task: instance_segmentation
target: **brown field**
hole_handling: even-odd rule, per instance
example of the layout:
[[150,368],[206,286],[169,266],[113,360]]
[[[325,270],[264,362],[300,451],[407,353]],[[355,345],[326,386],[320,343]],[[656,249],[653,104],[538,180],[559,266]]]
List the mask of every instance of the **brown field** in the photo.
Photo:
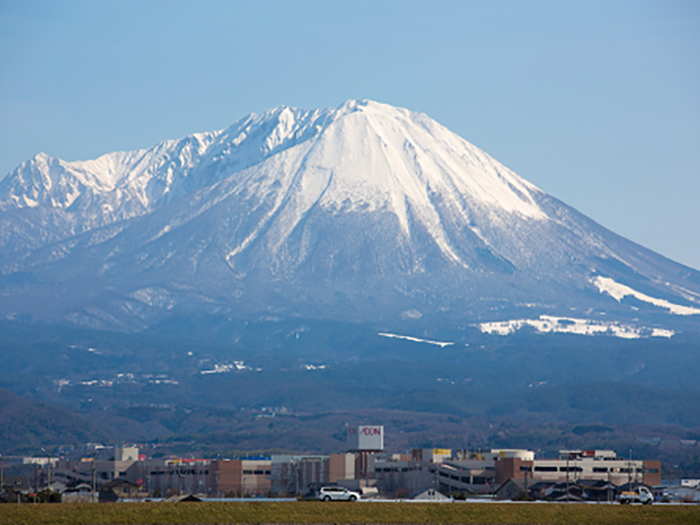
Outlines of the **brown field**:
[[371,503],[263,502],[150,503],[87,504],[0,504],[0,524],[26,525],[45,524],[77,525],[86,524],[190,524],[341,524],[441,524],[594,524],[598,525],[651,524],[700,524],[700,506],[688,505],[625,506],[615,505],[512,503]]

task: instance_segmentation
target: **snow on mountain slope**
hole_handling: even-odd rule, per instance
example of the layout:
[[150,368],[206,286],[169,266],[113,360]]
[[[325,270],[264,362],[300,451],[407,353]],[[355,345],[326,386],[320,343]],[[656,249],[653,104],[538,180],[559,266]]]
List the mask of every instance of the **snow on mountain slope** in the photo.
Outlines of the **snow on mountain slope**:
[[[51,216],[39,234],[21,221],[2,225],[0,232],[0,248],[12,243],[12,249],[35,249],[43,243],[36,243],[37,237],[47,242],[54,242],[89,230],[147,214],[162,205],[190,194],[196,189],[213,184],[222,178],[253,165],[283,149],[290,143],[300,140],[318,127],[317,118],[321,112],[299,111],[281,107],[259,115],[250,115],[223,131],[195,134],[182,139],[165,141],[147,150],[109,153],[94,160],[67,162],[41,153],[18,167],[0,182],[0,211],[13,212],[6,216],[28,217],[27,222],[42,222],[33,218],[41,213],[29,211],[40,207]],[[70,226],[61,228],[62,222]]]
[[458,264],[469,265],[460,255],[444,226],[446,213],[451,222],[467,223],[474,209],[486,211],[494,216],[514,214],[535,219],[545,218],[528,192],[536,189],[469,144],[425,118],[379,104],[351,102],[339,107],[326,127],[311,139],[285,151],[261,165],[247,177],[241,176],[228,189],[230,195],[246,195],[245,199],[259,199],[259,206],[270,205],[256,223],[227,255],[228,262],[245,250],[264,232],[271,252],[278,253],[317,208],[330,216],[379,213],[390,216],[396,222],[401,235],[409,242],[413,230],[418,227],[424,229],[446,257]]
[[668,310],[672,313],[678,315],[696,315],[700,314],[700,308],[695,308],[674,304],[662,299],[658,299],[639,292],[629,287],[616,282],[612,279],[598,276],[593,280],[593,284],[599,289],[601,293],[607,293],[619,302],[626,296],[630,296],[640,300]]
[[[92,194],[107,200],[114,200],[122,206],[136,206],[142,208],[141,213],[151,210],[167,196],[186,193],[196,188],[216,182],[218,172],[223,171],[228,175],[262,161],[268,156],[282,149],[286,142],[300,138],[314,116],[320,112],[302,112],[288,108],[278,108],[261,115],[251,115],[223,131],[195,134],[180,140],[165,141],[147,150],[109,153],[94,160],[67,162],[41,153],[21,165],[4,179],[1,185],[0,209],[46,206],[57,208],[69,209],[79,197]],[[109,214],[105,212],[105,220],[109,220]]]
[[[244,118],[225,130],[163,142],[150,149],[105,155],[91,162],[66,162],[40,155],[20,166],[0,183],[0,266],[4,275],[29,274],[33,283],[15,287],[0,300],[0,314],[62,319],[94,326],[140,329],[174,311],[209,311],[243,316],[271,310],[292,315],[407,323],[441,318],[454,323],[506,321],[516,315],[559,315],[564,318],[613,314],[626,321],[658,323],[661,304],[691,311],[700,308],[700,274],[623,239],[551,197],[425,115],[370,101],[349,101],[332,110],[304,110],[282,107]],[[615,296],[623,286],[638,300],[634,305]],[[599,283],[616,282],[614,290]]]
[[625,339],[638,339],[644,337],[673,337],[674,331],[656,328],[652,329],[623,324],[613,321],[595,321],[587,319],[563,318],[542,315],[539,319],[522,319],[498,322],[479,323],[479,327],[482,332],[492,334],[509,335],[525,327],[530,327],[540,333],[565,333],[583,335],[605,334]]

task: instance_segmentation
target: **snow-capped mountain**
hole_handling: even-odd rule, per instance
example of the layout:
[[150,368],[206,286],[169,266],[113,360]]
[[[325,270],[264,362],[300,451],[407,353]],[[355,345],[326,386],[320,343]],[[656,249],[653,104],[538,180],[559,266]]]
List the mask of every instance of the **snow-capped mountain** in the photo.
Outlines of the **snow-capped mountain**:
[[696,326],[700,320],[700,272],[675,263],[618,236],[535,187],[474,146],[422,114],[370,101],[349,101],[335,109],[309,111],[283,107],[246,117],[227,129],[163,142],[148,150],[112,153],[87,162],[67,162],[40,154],[18,167],[0,183],[0,266],[4,288],[0,305],[0,315],[132,330],[141,329],[170,314],[211,313],[240,317],[265,314],[380,321],[387,326],[436,321],[475,326],[488,333],[506,333],[524,326],[575,327],[576,333],[589,332],[668,336],[679,326]]

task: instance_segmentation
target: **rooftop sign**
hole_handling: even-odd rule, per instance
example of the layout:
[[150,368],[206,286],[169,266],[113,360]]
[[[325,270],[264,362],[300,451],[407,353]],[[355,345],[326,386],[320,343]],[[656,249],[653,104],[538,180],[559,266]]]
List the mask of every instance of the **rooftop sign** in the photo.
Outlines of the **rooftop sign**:
[[383,426],[374,426],[360,425],[355,427],[349,427],[347,433],[348,445],[348,449],[354,451],[379,451],[384,449],[384,435]]

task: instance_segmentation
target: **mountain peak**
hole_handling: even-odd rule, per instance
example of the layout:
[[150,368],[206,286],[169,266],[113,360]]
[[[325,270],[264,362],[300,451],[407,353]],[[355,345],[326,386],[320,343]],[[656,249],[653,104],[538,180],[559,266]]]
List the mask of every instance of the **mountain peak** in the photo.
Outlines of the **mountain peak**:
[[[660,309],[666,316],[695,311],[700,302],[700,276],[617,236],[549,196],[476,147],[423,114],[368,100],[348,100],[336,108],[307,110],[284,106],[244,117],[226,129],[162,142],[148,149],[110,153],[89,161],[66,162],[41,153],[17,168],[0,185],[0,272],[29,272],[50,291],[43,309],[78,323],[107,327],[142,327],[171,311],[262,312],[272,309],[295,315],[397,321],[448,317],[459,324],[474,319],[508,322],[497,327],[542,326],[556,318],[558,330],[569,323],[605,330],[605,323],[585,324],[575,313],[616,311],[629,321]],[[38,293],[28,285],[0,298],[0,314],[15,315],[24,296]],[[534,317],[534,322],[513,321],[512,315]]]

